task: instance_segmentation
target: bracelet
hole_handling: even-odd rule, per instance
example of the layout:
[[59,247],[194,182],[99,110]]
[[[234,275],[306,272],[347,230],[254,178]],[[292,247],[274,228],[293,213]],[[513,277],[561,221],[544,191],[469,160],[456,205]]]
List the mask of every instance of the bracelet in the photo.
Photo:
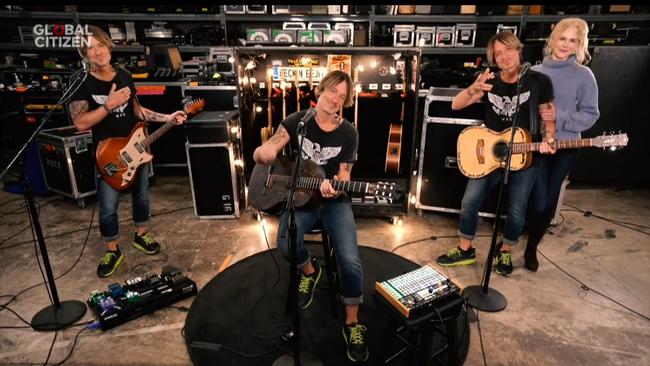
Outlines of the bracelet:
[[106,104],[102,104],[101,106],[109,115],[111,112],[112,111],[108,108]]

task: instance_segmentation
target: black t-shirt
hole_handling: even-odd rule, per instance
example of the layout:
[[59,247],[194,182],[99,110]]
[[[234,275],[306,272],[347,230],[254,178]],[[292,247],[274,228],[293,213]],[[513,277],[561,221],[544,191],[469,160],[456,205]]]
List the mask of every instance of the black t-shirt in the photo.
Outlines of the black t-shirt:
[[[534,141],[540,141],[539,130],[539,104],[546,103],[554,99],[552,82],[549,77],[541,73],[530,70],[521,78],[521,83],[519,101],[519,109],[516,126],[524,128],[531,132]],[[486,118],[485,125],[489,128],[495,131],[500,132],[512,126],[516,104],[517,94],[516,83],[506,83],[500,78],[500,74],[496,74],[496,77],[492,80],[493,88],[483,96],[482,100],[486,105]]]
[[94,146],[97,146],[99,142],[106,138],[113,137],[125,137],[129,135],[136,123],[136,119],[133,104],[136,92],[133,80],[129,72],[121,68],[117,67],[115,77],[110,81],[103,81],[96,78],[90,73],[84,82],[70,99],[71,102],[81,100],[87,101],[89,106],[89,112],[106,103],[112,84],[116,83],[116,91],[126,86],[131,89],[131,99],[122,105],[116,108],[99,123],[92,127],[92,131]]
[[[339,127],[329,132],[323,131],[318,125],[314,117],[306,122],[306,133],[302,151],[302,158],[305,160],[311,160],[323,168],[326,174],[326,178],[331,179],[334,175],[338,174],[340,163],[354,163],[357,159],[358,133],[355,127],[351,123],[346,120],[342,121]],[[292,151],[298,150],[299,142],[297,131],[297,125],[301,118],[305,115],[306,111],[300,111],[292,114],[285,119],[281,123],[289,134],[291,147]]]

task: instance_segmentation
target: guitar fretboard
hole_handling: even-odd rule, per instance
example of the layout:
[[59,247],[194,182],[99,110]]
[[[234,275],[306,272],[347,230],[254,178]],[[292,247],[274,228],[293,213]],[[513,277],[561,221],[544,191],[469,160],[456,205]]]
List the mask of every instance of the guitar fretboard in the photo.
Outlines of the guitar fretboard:
[[142,142],[143,147],[146,148],[163,134],[165,133],[176,124],[174,120],[172,120],[167,122],[162,126],[152,133],[147,136]]
[[[349,191],[359,193],[369,193],[370,183],[364,182],[348,181],[330,180],[330,183],[335,190],[340,191]],[[300,177],[297,186],[302,189],[319,190],[324,178],[306,177]],[[272,175],[272,179],[275,181],[289,182],[291,177],[283,175]]]
[[[562,149],[577,148],[588,147],[592,146],[592,140],[587,138],[588,139],[566,140],[557,140],[551,145],[557,149]],[[541,144],[541,142],[537,143],[518,143],[514,144],[513,149],[513,153],[523,153],[531,151],[539,151],[539,147]]]

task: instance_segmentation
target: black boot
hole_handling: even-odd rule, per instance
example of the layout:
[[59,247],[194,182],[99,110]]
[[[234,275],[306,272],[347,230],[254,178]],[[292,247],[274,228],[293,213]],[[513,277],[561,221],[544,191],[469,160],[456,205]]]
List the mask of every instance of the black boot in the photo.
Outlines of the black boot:
[[537,272],[539,265],[537,258],[537,248],[543,237],[550,223],[552,216],[547,214],[538,221],[537,225],[533,225],[530,229],[525,251],[524,256],[525,263],[525,267],[529,270],[533,272]]
[[524,255],[525,267],[529,270],[533,272],[537,272],[539,265],[537,258],[537,246],[539,242],[533,243],[530,239],[527,243]]

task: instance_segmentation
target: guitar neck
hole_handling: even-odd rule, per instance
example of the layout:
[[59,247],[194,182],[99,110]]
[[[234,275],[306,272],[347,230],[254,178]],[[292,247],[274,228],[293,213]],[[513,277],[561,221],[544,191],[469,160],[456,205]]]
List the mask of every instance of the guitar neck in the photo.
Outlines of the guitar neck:
[[[578,148],[589,147],[593,146],[591,139],[587,138],[586,139],[566,140],[556,140],[552,145],[557,149],[563,149]],[[535,143],[518,143],[514,144],[513,149],[513,153],[523,153],[533,151],[539,151],[539,147],[541,144],[541,142],[537,142]]]
[[167,122],[162,126],[152,133],[147,136],[147,138],[145,138],[141,144],[145,148],[146,148],[152,143],[176,124],[174,120],[172,120]]
[[[369,183],[364,182],[346,181],[334,180],[330,180],[330,183],[335,190],[340,191],[351,191],[357,193],[365,193],[368,191]],[[306,177],[300,177],[298,183],[298,188],[308,189],[315,190],[320,190],[320,186],[324,179],[320,178]]]

